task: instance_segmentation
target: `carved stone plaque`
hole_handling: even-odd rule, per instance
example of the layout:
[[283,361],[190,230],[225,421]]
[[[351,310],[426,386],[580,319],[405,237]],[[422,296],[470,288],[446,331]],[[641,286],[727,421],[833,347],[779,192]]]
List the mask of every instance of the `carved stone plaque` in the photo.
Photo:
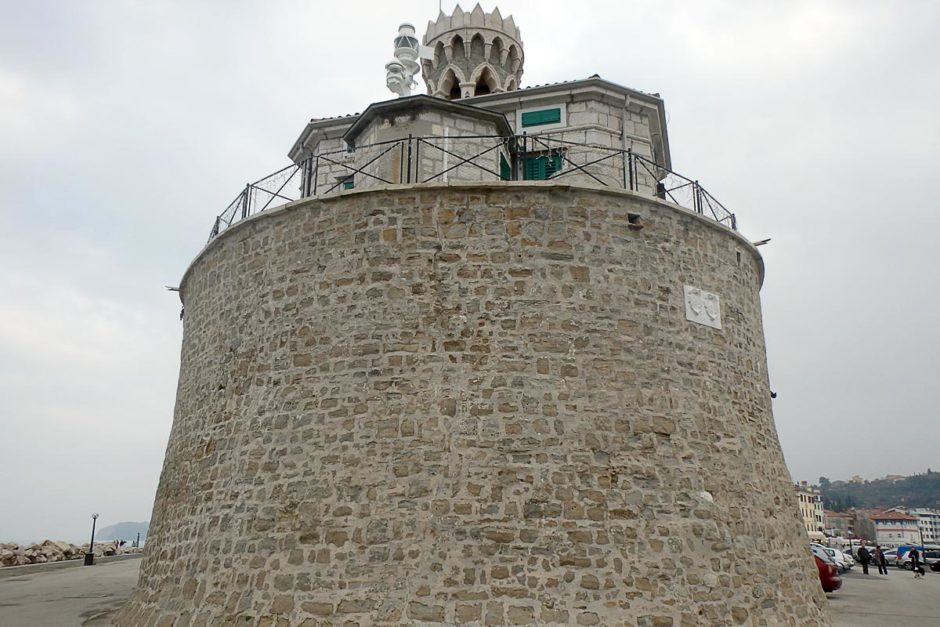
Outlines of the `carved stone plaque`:
[[717,329],[721,329],[721,316],[719,296],[685,284],[684,291],[685,308],[687,320]]

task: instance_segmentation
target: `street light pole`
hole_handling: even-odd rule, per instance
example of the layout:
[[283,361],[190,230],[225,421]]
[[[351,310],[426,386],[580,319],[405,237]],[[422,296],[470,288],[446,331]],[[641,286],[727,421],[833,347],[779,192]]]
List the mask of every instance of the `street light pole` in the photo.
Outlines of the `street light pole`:
[[88,552],[85,553],[84,560],[84,566],[90,566],[94,564],[94,555],[93,551],[95,531],[96,521],[99,515],[97,512],[92,514],[93,522],[90,543]]

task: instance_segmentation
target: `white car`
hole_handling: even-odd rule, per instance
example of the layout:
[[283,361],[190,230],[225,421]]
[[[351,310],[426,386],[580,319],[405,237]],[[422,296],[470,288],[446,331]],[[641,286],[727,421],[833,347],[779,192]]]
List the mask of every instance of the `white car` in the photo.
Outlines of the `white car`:
[[839,567],[839,572],[843,573],[854,566],[855,564],[851,557],[847,555],[838,549],[834,549],[818,544],[813,544],[813,552],[819,556],[820,552],[825,553],[829,560],[832,563]]
[[826,547],[822,547],[826,552],[839,567],[840,571],[844,572],[851,568],[854,564],[854,559],[841,551],[842,550]]

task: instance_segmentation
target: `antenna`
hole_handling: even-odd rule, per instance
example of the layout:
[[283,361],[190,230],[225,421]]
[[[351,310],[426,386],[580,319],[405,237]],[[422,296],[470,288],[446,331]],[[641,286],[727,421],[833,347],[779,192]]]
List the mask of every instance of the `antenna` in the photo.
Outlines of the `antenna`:
[[415,35],[414,26],[408,23],[404,23],[399,26],[398,36],[394,40],[395,47],[394,59],[385,65],[387,74],[386,79],[387,87],[394,93],[401,97],[409,96],[416,85],[414,77],[420,70],[420,66],[417,60],[420,53],[418,40]]

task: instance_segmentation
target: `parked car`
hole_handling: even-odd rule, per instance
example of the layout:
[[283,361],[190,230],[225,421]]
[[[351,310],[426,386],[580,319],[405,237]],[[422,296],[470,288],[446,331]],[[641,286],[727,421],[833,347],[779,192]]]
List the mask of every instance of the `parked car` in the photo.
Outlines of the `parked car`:
[[828,547],[822,547],[825,552],[829,555],[831,559],[837,566],[841,572],[845,572],[851,568],[854,564],[854,560],[840,550]]
[[816,564],[821,585],[825,593],[833,592],[841,588],[842,582],[841,578],[838,576],[837,567],[833,562],[823,559],[814,551],[813,557]]
[[812,552],[822,558],[835,564],[839,571],[842,572],[848,569],[845,557],[840,551],[837,556],[837,550],[815,543],[810,544]]
[[852,568],[856,563],[854,556],[850,553],[848,549],[841,549],[839,550],[844,557],[848,568]]

